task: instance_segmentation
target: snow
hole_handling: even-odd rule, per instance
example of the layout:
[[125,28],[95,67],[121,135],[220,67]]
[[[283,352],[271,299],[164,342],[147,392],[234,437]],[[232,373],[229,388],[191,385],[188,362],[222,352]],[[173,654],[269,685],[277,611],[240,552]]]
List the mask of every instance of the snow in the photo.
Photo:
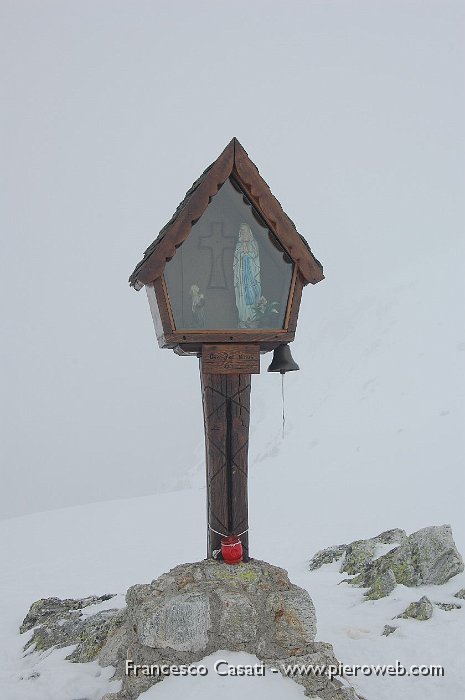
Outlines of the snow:
[[[64,660],[71,649],[22,654],[22,649],[32,632],[19,636],[18,629],[31,603],[41,597],[82,597],[93,594],[118,593],[118,597],[84,609],[86,615],[100,610],[124,605],[124,593],[130,585],[149,581],[179,563],[203,559],[205,541],[204,522],[205,490],[193,489],[141,498],[106,502],[30,515],[0,522],[0,558],[3,564],[0,580],[0,684],[2,696],[10,700],[99,700],[103,694],[119,687],[118,681],[111,681],[112,668],[100,669],[97,664],[73,664]],[[346,664],[395,664],[397,659],[406,667],[415,664],[439,664],[445,667],[445,677],[357,677],[348,680],[369,700],[458,698],[463,690],[463,661],[460,657],[460,646],[465,634],[465,610],[443,611],[435,607],[432,619],[422,622],[404,619],[392,621],[412,601],[426,595],[434,602],[461,602],[452,595],[465,584],[465,574],[460,574],[443,586],[425,586],[411,589],[398,585],[388,598],[377,601],[363,601],[363,590],[339,582],[346,576],[339,573],[340,561],[310,572],[308,562],[320,537],[313,526],[315,514],[300,506],[292,512],[292,522],[300,534],[299,547],[289,548],[288,522],[281,520],[281,527],[271,534],[254,534],[252,538],[253,555],[286,567],[292,581],[310,592],[316,607],[318,623],[317,639],[332,643],[338,660]],[[197,698],[236,697],[239,692],[243,698],[303,698],[303,688],[289,679],[269,673],[262,677],[220,677],[211,669],[215,660],[223,658],[230,663],[254,664],[258,661],[252,656],[223,650],[203,661],[210,669],[208,676],[171,678],[149,690],[142,698]],[[263,498],[254,508],[259,510],[258,517],[269,518],[269,503]],[[398,630],[388,637],[381,635],[385,624],[398,625]],[[183,522],[170,520],[174,511],[183,513]],[[166,522],[170,522],[170,542],[165,536]],[[343,534],[341,526],[338,535],[331,543],[339,543]],[[379,534],[370,529],[365,536]]]
[[[414,665],[443,665],[445,672],[444,677],[358,677],[352,682],[368,699],[385,700],[393,697],[403,700],[414,698],[459,698],[464,689],[462,648],[465,637],[465,621],[462,610],[444,611],[435,607],[432,618],[426,622],[409,619],[393,619],[405,610],[408,604],[424,595],[428,596],[432,602],[462,602],[452,596],[464,585],[465,577],[463,573],[441,586],[422,586],[413,588],[397,585],[393,592],[386,598],[375,601],[363,601],[363,589],[339,583],[347,575],[339,573],[340,560],[313,572],[306,571],[302,566],[300,574],[295,570],[292,575],[293,580],[311,593],[317,611],[318,625],[318,638],[332,643],[338,660],[347,664],[395,664],[397,659],[405,668]],[[387,637],[381,635],[386,624],[398,627],[397,631]]]
[[[263,676],[218,676],[214,669],[215,662],[221,660],[227,660],[230,665],[255,665],[258,661],[257,657],[249,654],[221,650],[199,661],[208,668],[208,675],[201,677],[166,678],[162,684],[152,688],[139,696],[143,700],[171,700],[178,697],[187,697],[191,699],[210,697],[220,697],[224,700],[234,700],[239,696],[248,700],[254,700],[258,698],[269,698],[273,700],[280,700],[284,698],[291,700],[301,700],[305,697],[303,688],[291,680],[283,677],[279,672],[275,674],[268,672]],[[220,669],[224,672],[224,665]]]

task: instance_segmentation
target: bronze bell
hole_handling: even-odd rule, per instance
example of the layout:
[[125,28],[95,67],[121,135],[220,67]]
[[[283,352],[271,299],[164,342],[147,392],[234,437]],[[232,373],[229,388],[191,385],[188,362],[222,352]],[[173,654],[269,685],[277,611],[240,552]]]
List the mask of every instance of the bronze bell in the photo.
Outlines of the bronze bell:
[[272,361],[268,368],[267,372],[280,372],[282,375],[289,371],[294,371],[300,369],[297,363],[293,360],[290,349],[288,344],[281,344],[275,348]]

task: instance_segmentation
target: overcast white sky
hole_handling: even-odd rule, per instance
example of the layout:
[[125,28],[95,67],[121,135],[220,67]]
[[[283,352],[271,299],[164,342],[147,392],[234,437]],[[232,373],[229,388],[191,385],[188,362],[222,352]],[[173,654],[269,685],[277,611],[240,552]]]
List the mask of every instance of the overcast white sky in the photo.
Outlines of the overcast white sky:
[[[330,313],[332,300],[389,279],[395,270],[435,258],[463,241],[464,3],[447,0],[284,1],[256,0],[178,2],[102,0],[0,0],[1,103],[1,371],[2,381],[0,513],[3,517],[95,500],[152,493],[162,486],[173,487],[202,453],[202,414],[196,361],[157,348],[145,293],[130,291],[126,280],[145,249],[171,215],[189,186],[233,137],[237,136],[325,268],[327,280],[304,297],[315,316]],[[463,312],[463,284],[457,280],[457,319]],[[179,441],[179,423],[187,438]],[[463,272],[462,263],[451,275]]]

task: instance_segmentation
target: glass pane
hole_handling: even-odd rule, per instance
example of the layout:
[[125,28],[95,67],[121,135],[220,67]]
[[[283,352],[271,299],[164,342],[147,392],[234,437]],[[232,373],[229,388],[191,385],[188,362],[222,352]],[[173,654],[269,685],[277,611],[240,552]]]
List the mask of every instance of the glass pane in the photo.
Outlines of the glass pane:
[[283,327],[293,271],[292,263],[266,225],[258,216],[235,184],[228,179],[213,198],[203,215],[194,225],[188,238],[178,249],[175,255],[166,265],[164,273],[175,323],[176,330],[199,329],[279,329]]

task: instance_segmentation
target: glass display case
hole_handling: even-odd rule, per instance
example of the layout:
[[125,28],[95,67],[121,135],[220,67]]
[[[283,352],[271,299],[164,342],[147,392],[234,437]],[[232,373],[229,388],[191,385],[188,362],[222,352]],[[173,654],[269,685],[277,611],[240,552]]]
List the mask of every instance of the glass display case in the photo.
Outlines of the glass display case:
[[187,239],[179,246],[174,257],[165,264],[164,276],[172,318],[177,331],[194,330],[281,329],[285,328],[286,316],[294,271],[293,263],[265,222],[252,206],[235,181],[230,177],[212,198],[206,210],[194,225]]

